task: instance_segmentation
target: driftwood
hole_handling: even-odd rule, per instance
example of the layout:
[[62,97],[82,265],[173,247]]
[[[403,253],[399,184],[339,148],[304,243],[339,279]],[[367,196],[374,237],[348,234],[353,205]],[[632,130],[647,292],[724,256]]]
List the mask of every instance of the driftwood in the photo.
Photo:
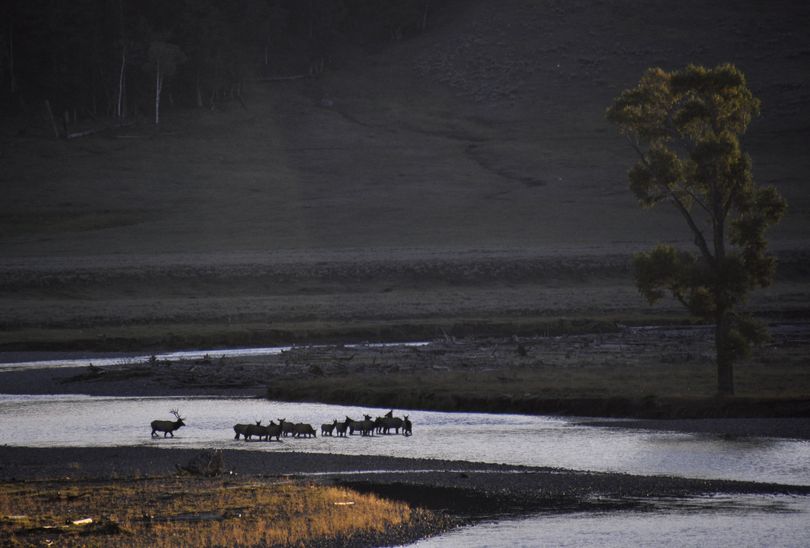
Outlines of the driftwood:
[[217,476],[223,473],[224,469],[224,461],[221,451],[215,450],[211,451],[204,451],[198,454],[194,457],[184,466],[176,465],[176,468],[179,473],[185,473],[196,476],[213,477]]

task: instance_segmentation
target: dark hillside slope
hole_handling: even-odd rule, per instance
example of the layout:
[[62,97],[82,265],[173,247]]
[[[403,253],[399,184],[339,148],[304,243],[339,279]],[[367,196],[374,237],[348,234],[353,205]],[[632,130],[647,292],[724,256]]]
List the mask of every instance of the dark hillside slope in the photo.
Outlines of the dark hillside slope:
[[779,240],[805,239],[808,203],[801,186],[810,164],[806,146],[810,97],[810,9],[802,2],[755,3],[744,9],[732,2],[550,1],[511,0],[507,2],[457,2],[455,14],[432,32],[372,54],[335,53],[334,67],[318,80],[257,85],[249,95],[250,111],[188,116],[175,113],[167,131],[155,136],[145,122],[124,139],[90,138],[62,144],[5,137],[2,182],[11,200],[3,200],[0,250],[9,253],[217,252],[366,247],[528,247],[567,244],[611,245],[680,237],[680,222],[639,211],[626,189],[625,173],[633,156],[604,119],[604,109],[621,89],[634,83],[648,65],[674,68],[689,63],[736,62],[748,75],[752,89],[763,99],[763,116],[752,127],[748,141],[759,180],[778,183],[791,205],[790,215],[776,233]]
[[[0,201],[0,293],[5,341],[41,340],[41,330],[60,329],[64,338],[127,337],[182,341],[185,333],[237,332],[233,340],[265,341],[275,329],[338,333],[347,325],[359,332],[374,332],[374,326],[505,322],[526,324],[564,317],[639,318],[643,306],[629,278],[628,255],[659,240],[682,242],[688,237],[676,213],[640,211],[627,188],[626,171],[634,159],[631,150],[603,117],[614,95],[636,82],[646,67],[733,62],[743,69],[764,110],[746,138],[758,180],[776,184],[791,204],[787,218],[773,231],[773,246],[787,259],[782,284],[753,303],[764,313],[802,315],[808,310],[807,259],[810,198],[804,187],[810,167],[810,5],[803,2],[597,1],[476,1],[451,2],[430,32],[370,51],[346,45],[333,51],[326,73],[317,78],[251,83],[244,92],[248,110],[235,105],[215,112],[166,109],[160,133],[146,122],[117,132],[68,141],[2,132],[0,178],[5,198]],[[652,313],[668,314],[668,304]]]

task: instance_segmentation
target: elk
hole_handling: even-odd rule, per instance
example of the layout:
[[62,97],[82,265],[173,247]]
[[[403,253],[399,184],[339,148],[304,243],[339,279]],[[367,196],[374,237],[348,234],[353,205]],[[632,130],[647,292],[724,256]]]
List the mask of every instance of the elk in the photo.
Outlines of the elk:
[[247,441],[248,435],[247,433],[249,428],[253,426],[260,426],[262,421],[256,421],[255,425],[249,424],[237,424],[233,426],[235,434],[235,440],[238,440],[241,434]]
[[360,430],[362,421],[357,421],[347,416],[346,415],[344,424],[348,429],[350,435],[353,435],[355,430]]
[[327,423],[321,425],[321,436],[332,436],[335,429],[338,425],[337,418],[331,424]]
[[279,423],[275,424],[272,420],[266,428],[266,441],[270,441],[270,438],[275,437],[277,441],[280,441],[280,437],[286,424],[286,419],[278,419]]
[[295,435],[295,423],[290,423],[286,422],[282,425],[282,434],[285,438],[289,435]]
[[360,430],[362,436],[374,435],[375,425],[376,427],[376,421],[372,420],[370,415],[364,415],[364,420],[356,423],[355,428]]
[[[363,430],[367,427],[366,423],[371,421],[371,415],[362,415],[366,420],[358,421],[351,419],[347,415],[345,424],[349,429],[349,434],[354,435],[354,431],[357,430],[365,436],[367,432]],[[371,428],[374,428],[373,422]]]
[[349,430],[349,434],[354,435],[355,431],[359,431],[363,435],[368,435],[370,431],[372,434],[375,426],[375,422],[371,420],[371,415],[364,415],[364,420],[360,421],[354,420],[346,416],[344,424]]
[[344,421],[344,422],[336,424],[336,428],[337,434],[340,437],[344,437],[346,436],[346,432],[349,425],[348,421]]
[[255,425],[252,424],[248,425],[244,435],[245,440],[250,440],[254,435],[258,437],[260,441],[267,434],[267,426],[261,426],[261,421],[257,421]]
[[315,429],[309,424],[303,423],[295,423],[295,437],[317,437]]
[[399,434],[399,429],[403,427],[404,422],[402,418],[396,417],[390,417],[386,415],[385,417],[378,419],[379,423],[378,425],[379,429],[378,431],[385,434],[389,434],[389,430],[393,428],[396,434]]
[[184,420],[180,415],[178,409],[173,409],[169,412],[176,417],[177,421],[161,420],[155,420],[150,423],[152,429],[151,436],[154,437],[158,437],[157,432],[164,432],[164,438],[168,436],[174,437],[172,432],[185,425]]
[[376,427],[377,425],[377,432],[387,434],[392,427],[398,435],[399,433],[399,429],[403,427],[403,419],[393,416],[393,410],[391,410],[383,416],[385,417],[378,417]]

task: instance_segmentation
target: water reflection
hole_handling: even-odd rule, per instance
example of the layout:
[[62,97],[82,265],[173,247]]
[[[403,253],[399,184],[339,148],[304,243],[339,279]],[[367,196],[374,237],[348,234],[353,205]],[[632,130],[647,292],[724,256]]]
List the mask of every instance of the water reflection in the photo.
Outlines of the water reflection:
[[[311,423],[317,430],[321,424],[349,416],[360,419],[364,413],[379,416],[387,410],[317,404],[272,402],[254,399],[179,398],[123,398],[62,395],[58,396],[0,396],[0,444],[35,446],[124,446],[135,445],[194,448],[228,448],[267,451],[306,451],[320,453],[357,454],[473,461],[651,475],[663,475],[807,485],[810,481],[810,442],[800,440],[728,438],[720,436],[590,427],[578,424],[574,418],[468,413],[409,412],[415,430],[413,437],[391,436],[337,438],[287,439],[280,443],[233,441],[233,424],[279,419]],[[171,419],[168,409],[179,408],[188,425],[175,433],[176,439],[150,439],[149,422],[154,419]]]
[[478,547],[533,547],[541,546],[574,547],[591,546],[624,548],[628,546],[700,547],[779,546],[810,546],[810,530],[807,526],[810,509],[810,497],[734,495],[645,501],[651,506],[645,511],[566,514],[562,515],[546,514],[528,518],[484,523],[459,529],[439,537],[414,543],[413,548]]

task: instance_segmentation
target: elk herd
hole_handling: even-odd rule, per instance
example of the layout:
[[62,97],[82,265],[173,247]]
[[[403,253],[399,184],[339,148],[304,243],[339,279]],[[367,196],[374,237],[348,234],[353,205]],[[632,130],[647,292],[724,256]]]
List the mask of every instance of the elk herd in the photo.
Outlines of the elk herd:
[[[345,437],[351,435],[372,436],[376,435],[399,434],[406,436],[412,435],[412,424],[407,414],[402,418],[393,416],[393,409],[383,416],[372,419],[371,415],[364,415],[363,420],[354,420],[347,416],[342,422],[335,418],[332,423],[321,424],[320,431],[322,437],[327,436]],[[273,439],[280,442],[282,437],[300,438],[305,437],[317,437],[316,429],[310,424],[289,422],[285,419],[278,419],[263,426],[260,420],[252,424],[234,424],[233,429],[235,434],[234,439],[269,441]],[[151,421],[152,437],[158,437],[158,432],[163,432],[164,438],[168,436],[174,437],[173,432],[186,424],[176,408],[170,411],[175,417],[176,421],[162,420]]]

